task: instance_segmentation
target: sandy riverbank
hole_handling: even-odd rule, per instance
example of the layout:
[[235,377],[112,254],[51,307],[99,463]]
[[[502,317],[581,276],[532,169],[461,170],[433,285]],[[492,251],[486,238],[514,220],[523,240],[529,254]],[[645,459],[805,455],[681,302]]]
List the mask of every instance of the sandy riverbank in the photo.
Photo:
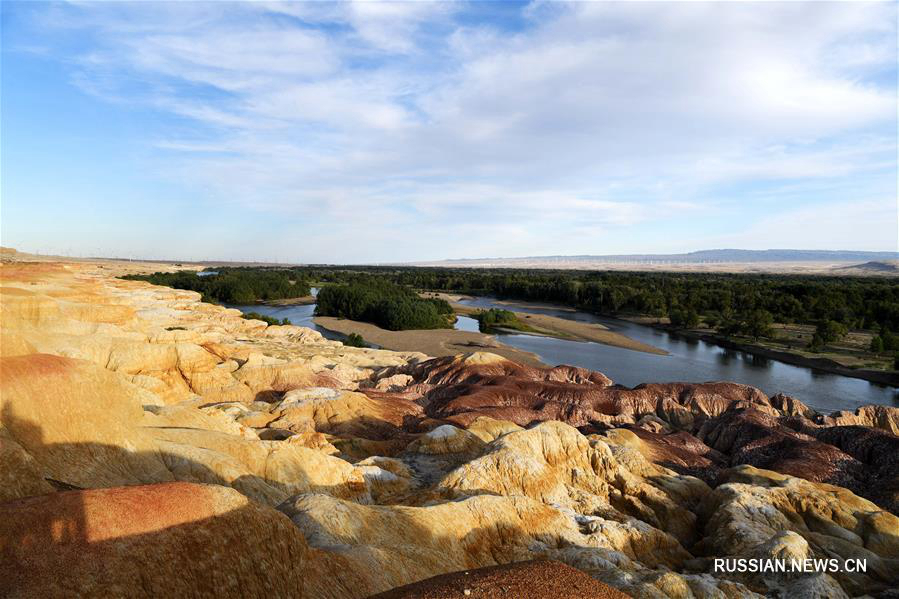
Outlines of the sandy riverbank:
[[398,351],[417,351],[436,357],[455,355],[475,351],[487,351],[520,363],[536,366],[545,366],[535,354],[519,350],[499,343],[494,336],[476,332],[447,329],[392,331],[383,329],[372,324],[333,317],[316,317],[313,322],[317,325],[326,329],[344,334],[358,333],[368,342],[373,343],[383,348]]
[[261,302],[262,305],[275,306],[283,306],[306,305],[315,304],[316,300],[315,296],[309,295],[300,297],[265,301]]
[[[536,330],[532,334],[551,336],[569,340],[588,341],[643,352],[667,356],[667,352],[651,345],[640,342],[618,333],[613,332],[603,325],[596,323],[588,323],[547,315],[515,311],[514,307],[542,308],[575,312],[575,308],[547,303],[525,302],[510,300],[497,300],[496,303],[509,307],[521,321]],[[448,302],[456,313],[462,315],[472,315],[482,309],[459,303],[462,300],[474,298],[465,295],[439,292],[423,292],[422,296],[442,299]]]
[[[613,332],[601,324],[581,322],[548,315],[512,311],[525,324],[536,329],[538,334],[553,336],[570,340],[587,341],[643,352],[667,356],[667,352],[648,344],[637,341],[619,333]],[[469,315],[480,310],[467,305],[451,302],[451,305],[457,314]]]

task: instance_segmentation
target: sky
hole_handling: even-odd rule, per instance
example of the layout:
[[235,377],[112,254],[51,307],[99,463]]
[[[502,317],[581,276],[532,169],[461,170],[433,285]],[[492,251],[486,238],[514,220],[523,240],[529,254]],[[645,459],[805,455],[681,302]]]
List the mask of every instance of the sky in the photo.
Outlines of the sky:
[[255,2],[3,2],[2,10],[2,96],[0,106],[0,235],[3,245],[40,253],[196,260],[255,260],[324,263],[396,262],[458,258],[678,252],[712,248],[897,250],[897,4],[856,2],[500,2],[295,3]]

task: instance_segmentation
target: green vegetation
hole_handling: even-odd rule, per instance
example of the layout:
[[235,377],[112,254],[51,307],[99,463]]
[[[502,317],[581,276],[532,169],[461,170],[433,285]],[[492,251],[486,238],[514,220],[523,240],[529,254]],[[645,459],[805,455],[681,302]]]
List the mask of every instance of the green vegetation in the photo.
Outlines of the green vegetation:
[[[650,317],[660,323],[667,318],[673,328],[700,329],[726,336],[747,337],[758,342],[779,344],[791,351],[830,351],[848,343],[868,353],[889,364],[899,347],[899,283],[895,279],[796,275],[631,272],[354,266],[350,267],[222,268],[218,274],[200,277],[192,272],[125,277],[201,292],[206,300],[240,304],[308,295],[308,281],[320,282],[317,314],[367,321],[391,330],[451,327],[452,310],[445,301],[419,298],[414,290],[440,291],[528,301],[557,303],[597,314]],[[803,328],[815,326],[814,333]],[[876,334],[878,341],[866,336]]]
[[258,301],[295,298],[309,295],[310,289],[308,282],[294,271],[282,269],[248,268],[219,268],[216,273],[202,276],[193,271],[179,271],[175,273],[156,273],[149,275],[126,275],[125,279],[148,281],[153,284],[201,292],[204,301],[241,305],[252,304]]
[[889,351],[895,350],[899,350],[899,336],[892,333],[887,329],[881,329],[880,336],[882,340],[884,350]]
[[286,318],[279,320],[279,319],[251,311],[242,314],[242,318],[250,320],[260,320],[265,322],[269,325],[291,325],[290,319]]
[[481,325],[486,327],[507,326],[512,326],[519,322],[517,316],[512,312],[507,310],[491,308],[477,312],[472,315]]
[[771,313],[762,309],[756,309],[744,314],[733,315],[720,321],[718,329],[721,333],[728,336],[737,335],[745,335],[751,337],[755,340],[764,337],[771,336],[774,319]]
[[346,346],[364,348],[368,346],[362,336],[356,333],[351,333],[343,340],[343,344]]
[[315,315],[320,316],[332,316],[369,322],[389,330],[452,328],[453,310],[446,301],[438,299],[422,299],[411,289],[377,277],[358,277],[350,283],[343,285],[327,285],[318,292]]
[[677,327],[690,328],[697,328],[700,324],[700,319],[698,314],[695,310],[691,309],[684,310],[679,308],[676,308],[670,311],[669,317],[671,324]]
[[817,324],[815,332],[810,343],[810,348],[814,351],[819,351],[827,344],[838,341],[845,337],[848,333],[848,328],[841,323],[831,320],[826,320]]
[[296,268],[304,278],[331,283],[345,283],[366,274],[416,289],[491,296],[499,298],[557,303],[596,313],[615,315],[644,315],[659,318],[670,317],[674,311],[695,312],[705,324],[718,320],[717,325],[738,321],[748,321],[753,310],[764,310],[778,323],[814,324],[832,320],[852,329],[899,331],[899,282],[891,279],[789,275],[629,272],[505,269],[470,269],[395,267]]
[[479,328],[481,332],[489,333],[496,329],[510,329],[525,332],[533,332],[535,329],[525,324],[513,312],[502,309],[491,308],[487,310],[481,310],[470,315],[479,322]]

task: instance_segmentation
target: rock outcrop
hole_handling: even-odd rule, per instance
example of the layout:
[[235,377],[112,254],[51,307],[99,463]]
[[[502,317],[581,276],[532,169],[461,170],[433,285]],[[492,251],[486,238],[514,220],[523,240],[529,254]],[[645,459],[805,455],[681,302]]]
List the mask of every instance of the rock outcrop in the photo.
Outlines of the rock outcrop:
[[338,586],[353,579],[351,572],[341,574],[342,581],[329,580],[339,560],[320,562],[290,521],[276,510],[260,505],[234,490],[215,485],[168,483],[152,485],[60,492],[21,499],[0,505],[0,596],[12,598],[233,596],[238,597],[305,597],[351,595],[348,589]]
[[[703,510],[705,537],[693,550],[711,557],[750,556],[758,558],[819,559],[836,559],[841,566],[848,560],[863,560],[866,566],[864,573],[842,569],[828,574],[828,585],[837,596],[841,591],[853,596],[896,588],[899,582],[899,518],[840,487],[813,482],[741,465],[729,471],[725,481],[704,501]],[[765,574],[733,576],[754,590],[767,593],[795,584],[795,577]]]

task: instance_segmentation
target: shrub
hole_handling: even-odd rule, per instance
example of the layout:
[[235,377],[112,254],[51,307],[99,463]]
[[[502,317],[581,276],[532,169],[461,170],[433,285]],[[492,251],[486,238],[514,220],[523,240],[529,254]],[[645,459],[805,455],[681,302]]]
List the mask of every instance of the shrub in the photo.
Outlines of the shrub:
[[361,335],[354,333],[350,333],[343,342],[345,346],[365,348],[367,344]]
[[247,312],[242,315],[243,319],[254,320],[260,320],[265,322],[269,325],[289,324],[289,321],[285,318],[283,322],[276,318],[254,312]]
[[848,332],[848,328],[841,323],[831,320],[826,320],[818,323],[815,334],[819,337],[823,344],[831,343],[839,340],[846,336]]

